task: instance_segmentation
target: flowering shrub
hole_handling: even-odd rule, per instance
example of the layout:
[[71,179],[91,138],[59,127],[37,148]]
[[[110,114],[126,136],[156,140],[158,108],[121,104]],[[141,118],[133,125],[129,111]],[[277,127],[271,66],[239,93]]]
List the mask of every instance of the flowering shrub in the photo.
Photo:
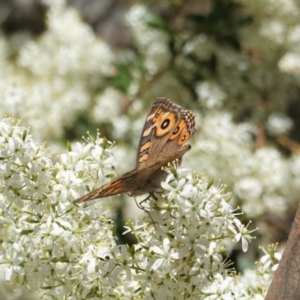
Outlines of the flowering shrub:
[[[247,251],[249,242],[252,238],[248,229],[237,219],[238,215],[229,203],[231,197],[220,184],[214,185],[186,169],[180,169],[175,165],[169,165],[167,180],[161,184],[164,190],[163,199],[159,207],[154,199],[149,200],[149,218],[142,223],[135,221],[127,223],[125,234],[135,234],[138,243],[132,246],[116,244],[114,233],[114,223],[108,218],[112,216],[108,208],[112,206],[108,202],[106,210],[99,206],[101,202],[85,207],[72,205],[72,200],[111,176],[113,159],[112,155],[113,145],[99,136],[94,140],[91,136],[85,144],[74,145],[70,151],[59,156],[58,162],[53,165],[52,161],[44,148],[35,144],[27,128],[21,126],[17,120],[8,118],[0,122],[1,157],[0,171],[1,179],[0,196],[2,249],[0,253],[0,266],[2,279],[19,288],[40,291],[42,299],[61,299],[65,297],[69,299],[97,299],[113,297],[119,299],[151,299],[155,298],[174,299],[212,299],[221,295],[226,299],[248,299],[253,292],[243,287],[239,277],[233,276],[233,270],[229,262],[223,259],[222,253],[226,254],[232,243],[241,241],[243,250]],[[262,272],[268,273],[273,264],[269,263]],[[263,298],[263,291],[257,292]]]
[[[89,26],[81,22],[77,10],[70,8],[66,9],[62,1],[54,1],[49,3],[49,10],[47,16],[47,29],[39,39],[34,39],[27,35],[20,36],[16,38],[7,39],[0,33],[0,63],[1,67],[0,82],[0,94],[2,110],[0,114],[2,118],[7,114],[22,118],[32,125],[37,132],[37,137],[54,139],[63,136],[64,128],[71,126],[78,114],[90,105],[90,92],[96,90],[105,77],[114,73],[113,54],[105,43],[96,37]],[[13,51],[17,52],[14,56],[10,56]]]
[[[299,24],[300,8],[295,0],[229,1],[215,1],[208,12],[187,7],[194,1],[164,2],[169,12],[158,17],[141,1],[124,10],[124,19],[132,37],[131,47],[115,52],[82,21],[78,12],[63,0],[42,0],[47,6],[46,30],[37,38],[23,32],[8,36],[0,32],[0,135],[0,162],[1,278],[7,282],[9,291],[12,286],[41,292],[44,298],[128,298],[237,299],[263,299],[280,254],[270,246],[259,261],[256,270],[247,270],[238,277],[223,256],[229,254],[237,241],[245,251],[251,238],[248,226],[243,226],[234,207],[239,205],[245,213],[244,220],[251,218],[255,225],[265,223],[265,216],[270,214],[287,219],[298,203],[300,176],[298,97],[299,85]],[[72,200],[109,180],[114,176],[115,156],[120,173],[133,166],[139,136],[149,104],[158,96],[168,96],[197,115],[197,132],[191,141],[193,148],[184,158],[184,165],[193,167],[193,172],[170,165],[168,179],[162,183],[165,192],[161,206],[152,196],[143,220],[128,222],[127,235],[134,234],[139,242],[134,246],[116,245],[114,230],[118,201],[101,201],[85,208],[73,205]],[[109,140],[118,139],[119,148],[104,138],[91,134],[84,144],[72,144],[68,152],[61,147],[61,139],[72,139],[98,126]],[[256,240],[257,244],[274,242],[274,234],[266,230]],[[211,185],[211,178],[224,182],[233,193],[232,199],[220,184]],[[60,148],[61,155],[52,155],[36,141],[47,142],[52,152]],[[34,136],[10,115],[18,117],[31,126]]]

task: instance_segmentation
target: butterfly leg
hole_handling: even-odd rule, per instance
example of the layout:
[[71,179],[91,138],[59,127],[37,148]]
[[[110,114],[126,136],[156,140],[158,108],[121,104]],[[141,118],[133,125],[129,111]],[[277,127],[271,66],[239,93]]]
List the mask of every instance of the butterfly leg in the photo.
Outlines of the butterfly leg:
[[135,197],[134,198],[136,204],[138,208],[139,208],[145,212],[149,216],[155,226],[155,223],[151,215],[150,211],[146,209],[144,205],[141,205],[145,202],[151,198],[151,197],[155,199],[156,201],[157,199],[157,197],[153,194],[155,193],[149,193],[149,195],[144,199],[140,202],[137,201]]
[[138,208],[148,213],[149,213],[149,212],[142,203],[143,203],[148,200],[151,196],[150,195],[148,196],[140,202],[139,203],[135,197],[134,198],[135,202]]
[[158,199],[155,195],[154,193],[150,192],[148,196],[140,202],[138,203],[136,199],[134,197],[137,206],[139,206],[137,207],[145,211],[146,211],[146,209],[144,205],[142,204],[151,198],[155,198],[153,199],[157,201]]

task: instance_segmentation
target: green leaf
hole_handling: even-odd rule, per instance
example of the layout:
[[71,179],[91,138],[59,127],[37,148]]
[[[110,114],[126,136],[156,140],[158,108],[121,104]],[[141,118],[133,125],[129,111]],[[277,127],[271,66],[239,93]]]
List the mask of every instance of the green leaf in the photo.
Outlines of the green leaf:
[[123,64],[118,64],[117,63],[116,68],[118,72],[117,75],[109,80],[112,85],[125,92],[127,92],[132,80],[132,77],[128,68],[129,67]]
[[149,13],[145,13],[142,18],[143,21],[150,26],[155,28],[159,28],[170,31],[168,29],[167,23],[163,20],[163,19],[156,15]]

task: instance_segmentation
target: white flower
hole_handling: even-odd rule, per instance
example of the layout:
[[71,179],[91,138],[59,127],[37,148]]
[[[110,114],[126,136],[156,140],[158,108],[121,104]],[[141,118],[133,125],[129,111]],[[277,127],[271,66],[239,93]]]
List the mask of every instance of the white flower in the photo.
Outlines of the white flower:
[[173,261],[178,259],[179,258],[179,254],[178,252],[174,252],[171,248],[171,244],[169,239],[165,238],[164,237],[163,243],[163,247],[161,248],[157,246],[150,247],[150,251],[152,251],[160,258],[156,259],[156,260],[151,267],[151,271],[152,270],[165,273],[165,274],[169,272],[171,268]]
[[[127,279],[125,280],[131,281],[132,279],[132,268],[131,270],[132,264],[132,259],[127,250],[125,245],[121,245],[120,247],[115,249],[114,255],[117,261],[118,261],[118,265],[116,266],[112,272],[112,278],[116,281],[120,280],[120,277],[125,278]],[[126,274],[126,276],[121,275],[121,272]]]
[[288,131],[292,128],[293,124],[292,120],[286,116],[276,113],[274,113],[270,115],[268,119],[267,126],[268,132],[273,135],[282,135],[288,133]]
[[148,25],[145,18],[149,13],[146,7],[142,5],[133,5],[127,14],[126,18],[127,22],[131,29],[134,37],[136,41],[137,46],[143,55],[144,63],[147,70],[152,77],[155,74],[166,67],[171,57],[170,54],[169,47],[167,46],[168,42],[168,36],[166,32],[159,30]]
[[248,245],[252,238],[250,235],[251,232],[253,232],[253,231],[249,231],[238,219],[234,219],[232,223],[228,228],[234,233],[235,233],[235,236],[233,240],[235,242],[242,241],[242,249],[245,253],[248,249]]
[[279,68],[283,71],[289,73],[291,73],[297,75],[300,73],[300,57],[299,53],[295,53],[287,52],[280,60],[278,63]]
[[224,91],[222,91],[221,87],[215,83],[209,82],[200,82],[202,83],[198,85],[197,90],[198,96],[201,101],[206,107],[211,109],[212,108],[221,107],[226,97],[226,95]]

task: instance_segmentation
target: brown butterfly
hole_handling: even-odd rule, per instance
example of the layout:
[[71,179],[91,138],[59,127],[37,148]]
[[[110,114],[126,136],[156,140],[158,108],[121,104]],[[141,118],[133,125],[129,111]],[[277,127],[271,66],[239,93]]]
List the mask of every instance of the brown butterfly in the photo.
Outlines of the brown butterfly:
[[195,132],[195,115],[190,111],[184,110],[179,106],[172,103],[168,98],[160,97],[154,101],[147,116],[142,133],[139,144],[135,169],[126,173],[109,183],[73,201],[76,203],[84,202],[95,199],[123,193],[127,193],[131,196],[135,196],[147,193],[155,192],[161,188],[160,183],[166,178],[167,173],[161,168],[178,159],[180,164],[183,155],[192,148],[186,144],[189,139]]

